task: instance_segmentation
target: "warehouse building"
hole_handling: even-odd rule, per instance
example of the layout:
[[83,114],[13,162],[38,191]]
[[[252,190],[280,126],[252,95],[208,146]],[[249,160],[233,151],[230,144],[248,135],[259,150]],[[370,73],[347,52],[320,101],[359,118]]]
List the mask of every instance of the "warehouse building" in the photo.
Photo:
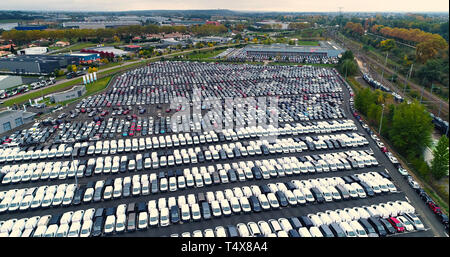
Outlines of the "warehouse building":
[[319,46],[294,46],[283,44],[261,45],[250,45],[246,46],[244,50],[248,56],[265,55],[276,57],[277,56],[303,56],[307,57],[311,56],[316,57],[339,57],[344,51],[341,47],[337,46],[334,42],[328,41],[319,41]]
[[94,53],[72,53],[74,54],[70,54],[69,56],[78,58],[80,64],[89,64],[98,61],[100,61],[100,54]]
[[52,102],[53,101],[55,103],[61,102],[69,100],[78,98],[85,94],[86,92],[86,87],[83,85],[78,85],[80,86],[75,86],[68,90],[61,92],[59,92],[52,94],[49,96]]
[[22,77],[20,76],[11,76],[5,75],[7,76],[0,75],[0,91],[3,90],[23,84]]
[[77,65],[80,63],[79,58],[74,56],[56,55],[25,55],[21,56],[17,56],[12,58],[0,58],[0,72],[5,73],[15,74],[30,75],[47,75],[55,71],[55,69],[59,69],[67,67],[67,65],[72,64]]
[[27,123],[32,122],[36,114],[36,113],[29,112],[18,110],[5,110],[0,112],[0,134],[4,133],[10,130],[20,126]]
[[31,48],[27,48],[19,50],[16,52],[20,55],[39,55],[44,54],[48,52],[48,48],[46,47],[29,47]]
[[123,26],[139,25],[143,24],[139,21],[126,20],[122,20],[120,21],[102,21],[82,22],[64,22],[63,25],[64,28],[70,28],[89,29],[96,29],[113,28]]

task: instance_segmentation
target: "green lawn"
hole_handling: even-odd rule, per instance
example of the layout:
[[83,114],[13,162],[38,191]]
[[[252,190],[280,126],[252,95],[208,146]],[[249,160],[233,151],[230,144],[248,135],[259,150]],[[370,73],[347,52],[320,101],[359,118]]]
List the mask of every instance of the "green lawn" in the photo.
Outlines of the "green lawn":
[[314,41],[300,40],[300,38],[297,42],[298,45],[313,46],[318,46],[319,44],[319,42],[318,41]]
[[208,59],[212,57],[214,57],[219,54],[225,51],[227,49],[221,49],[219,50],[207,51],[196,53],[191,53],[187,55],[187,58],[190,59]]

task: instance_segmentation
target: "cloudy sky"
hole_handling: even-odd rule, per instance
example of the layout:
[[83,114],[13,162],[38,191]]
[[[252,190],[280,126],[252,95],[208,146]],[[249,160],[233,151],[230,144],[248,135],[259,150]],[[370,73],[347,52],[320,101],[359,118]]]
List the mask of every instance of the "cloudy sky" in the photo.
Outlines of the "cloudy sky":
[[366,1],[362,0],[36,0],[1,0],[0,10],[46,10],[69,11],[116,11],[139,10],[175,10],[198,9],[223,9],[253,11],[281,11],[304,12],[332,12],[337,11],[340,6],[343,12],[361,11],[366,12],[389,11],[420,12],[449,12],[449,4],[448,0],[373,0]]

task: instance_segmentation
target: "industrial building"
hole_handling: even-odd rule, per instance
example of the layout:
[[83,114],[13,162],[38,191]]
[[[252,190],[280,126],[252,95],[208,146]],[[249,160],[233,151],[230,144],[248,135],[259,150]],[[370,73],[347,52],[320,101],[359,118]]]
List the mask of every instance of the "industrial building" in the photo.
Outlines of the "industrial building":
[[75,86],[68,90],[61,92],[59,92],[52,94],[49,96],[51,100],[55,103],[61,102],[73,99],[78,98],[85,94],[86,92],[86,87],[83,85],[78,85],[80,86]]
[[20,126],[27,123],[32,122],[36,114],[37,113],[28,112],[20,110],[5,110],[0,112],[0,134],[4,133],[10,130]]
[[0,75],[0,91],[23,84],[22,78],[23,77],[19,76]]
[[319,41],[319,46],[294,46],[283,44],[261,45],[247,45],[244,49],[247,55],[247,56],[264,55],[276,57],[277,56],[289,56],[322,57],[339,57],[345,50],[338,46],[334,42],[328,41]]
[[16,52],[20,55],[39,55],[44,54],[48,52],[48,48],[46,47],[29,47],[31,48],[27,48],[19,50]]
[[125,20],[122,20],[118,21],[102,21],[82,22],[64,22],[63,25],[64,28],[73,28],[86,29],[113,28],[123,26],[139,25],[143,24],[139,21]]
[[88,64],[93,62],[100,61],[100,54],[96,53],[73,53],[69,55],[69,56],[78,58],[80,64]]
[[11,58],[0,58],[0,72],[5,73],[15,74],[30,75],[47,75],[55,71],[55,69],[60,69],[66,67],[69,65],[80,65],[80,58],[75,56],[55,55],[22,55]]
[[1,23],[0,25],[0,29],[4,30],[6,31],[15,29],[16,26],[17,28],[18,24],[19,23]]

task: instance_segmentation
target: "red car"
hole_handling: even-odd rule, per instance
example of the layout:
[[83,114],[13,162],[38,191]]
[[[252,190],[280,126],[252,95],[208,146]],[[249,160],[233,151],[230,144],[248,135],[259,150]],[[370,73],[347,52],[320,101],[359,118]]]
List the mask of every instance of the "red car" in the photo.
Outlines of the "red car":
[[403,232],[405,231],[405,227],[403,225],[398,219],[394,217],[390,217],[389,219],[388,217],[388,222],[392,224],[391,225],[398,231],[396,232]]
[[385,153],[389,151],[388,150],[386,147],[382,147],[381,150],[384,154]]
[[428,205],[431,210],[436,214],[442,214],[441,208],[433,202],[428,202]]
[[81,111],[81,113],[85,113],[86,111],[87,110],[83,108],[79,111]]
[[137,115],[133,114],[132,117],[134,119],[138,118],[137,117]]

